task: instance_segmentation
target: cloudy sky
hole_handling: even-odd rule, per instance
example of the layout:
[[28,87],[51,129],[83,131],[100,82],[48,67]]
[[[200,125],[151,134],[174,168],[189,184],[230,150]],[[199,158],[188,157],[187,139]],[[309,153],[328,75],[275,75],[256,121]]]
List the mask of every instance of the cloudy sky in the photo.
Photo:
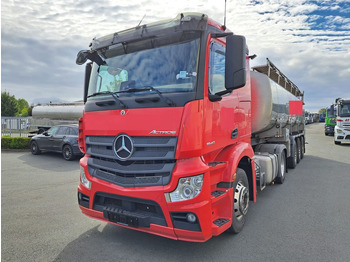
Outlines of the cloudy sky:
[[[84,66],[74,64],[78,50],[87,49],[92,37],[98,37],[138,25],[143,16],[142,24],[175,17],[180,12],[196,12],[205,13],[219,22],[223,22],[224,0],[178,0],[174,1],[152,0],[109,0],[99,1],[77,0],[1,0],[1,90],[9,92],[17,98],[24,98],[30,103],[54,101],[74,101],[82,99],[83,89]],[[227,0],[227,25],[234,33],[246,36],[251,54],[258,54],[257,58],[252,62],[252,66],[265,64],[266,56],[305,93],[305,108],[314,112],[331,104],[336,97],[350,98],[350,0],[315,0],[311,1],[299,0]]]

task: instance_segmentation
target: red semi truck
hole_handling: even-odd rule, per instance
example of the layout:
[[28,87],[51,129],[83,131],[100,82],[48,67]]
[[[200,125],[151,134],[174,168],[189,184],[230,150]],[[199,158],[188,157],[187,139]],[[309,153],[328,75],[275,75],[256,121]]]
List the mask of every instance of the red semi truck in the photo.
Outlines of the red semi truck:
[[92,40],[89,50],[80,50],[76,62],[81,65],[90,60],[86,66],[84,95],[85,107],[79,126],[79,145],[85,155],[80,161],[80,174],[81,182],[78,188],[78,203],[83,213],[87,216],[124,227],[179,240],[203,242],[228,230],[238,234],[243,228],[249,207],[249,201],[256,201],[256,194],[268,185],[284,182],[287,166],[294,168],[305,153],[304,115],[291,114],[291,109],[303,103],[303,93],[275,66],[268,60],[266,65],[250,69],[249,62],[254,56],[250,56],[243,36],[235,35],[224,27],[203,14],[193,13],[182,13],[174,19],[137,27]]

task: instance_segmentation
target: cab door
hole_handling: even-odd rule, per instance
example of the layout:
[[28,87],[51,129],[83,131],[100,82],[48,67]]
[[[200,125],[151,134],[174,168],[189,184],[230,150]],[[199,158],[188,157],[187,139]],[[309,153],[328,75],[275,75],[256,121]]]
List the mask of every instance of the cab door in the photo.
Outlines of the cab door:
[[237,123],[235,119],[235,111],[238,107],[239,103],[236,90],[223,96],[221,100],[216,100],[211,98],[212,96],[221,91],[225,91],[225,44],[212,38],[209,48],[209,56],[207,60],[207,86],[204,87],[205,93],[204,99],[205,109],[205,114],[204,148],[207,153],[211,151],[220,150],[227,145],[236,143],[239,136],[239,131]]

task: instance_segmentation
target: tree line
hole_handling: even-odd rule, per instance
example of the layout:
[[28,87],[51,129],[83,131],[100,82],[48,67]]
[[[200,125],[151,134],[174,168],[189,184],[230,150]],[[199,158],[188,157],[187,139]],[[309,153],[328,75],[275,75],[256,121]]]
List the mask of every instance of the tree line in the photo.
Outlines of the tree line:
[[1,93],[1,116],[13,117],[16,116],[24,117],[31,116],[32,114],[32,106],[29,106],[29,104],[26,100],[22,98],[16,99],[14,95],[10,95],[10,93],[5,91]]

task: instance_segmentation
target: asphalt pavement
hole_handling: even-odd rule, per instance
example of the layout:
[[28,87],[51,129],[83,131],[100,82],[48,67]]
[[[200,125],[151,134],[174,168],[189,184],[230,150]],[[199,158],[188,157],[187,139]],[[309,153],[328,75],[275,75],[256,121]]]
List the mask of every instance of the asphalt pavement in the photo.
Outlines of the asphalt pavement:
[[81,213],[77,203],[77,188],[79,181],[79,161],[65,161],[60,154],[48,153],[34,156],[29,152],[1,152],[1,261],[161,261],[350,261],[350,145],[334,145],[333,138],[324,136],[322,123],[307,125],[306,154],[296,168],[288,171],[284,185],[271,185],[257,195],[257,203],[251,203],[245,227],[239,235],[225,233],[204,243],[193,243],[172,240],[136,231],[125,229],[86,217]]

